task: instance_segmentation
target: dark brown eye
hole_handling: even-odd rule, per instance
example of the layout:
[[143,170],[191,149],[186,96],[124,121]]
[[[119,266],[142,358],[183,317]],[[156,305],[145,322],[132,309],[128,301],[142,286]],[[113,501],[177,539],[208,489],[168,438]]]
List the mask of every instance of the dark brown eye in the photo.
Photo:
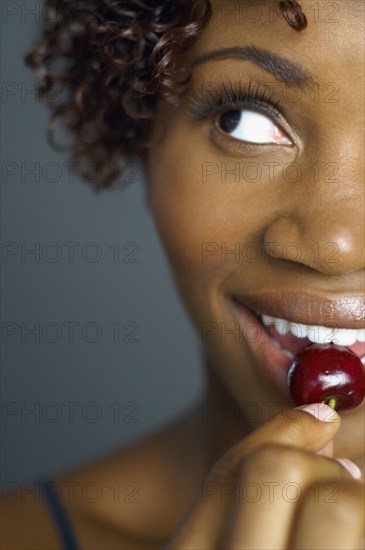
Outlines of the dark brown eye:
[[232,132],[236,129],[239,124],[241,117],[241,111],[237,110],[225,112],[227,113],[222,114],[219,120],[220,126],[223,131],[228,133]]
[[241,141],[257,144],[266,144],[293,145],[293,142],[269,116],[249,109],[243,109],[241,110],[231,110],[224,113],[220,116],[217,122],[217,126],[224,132],[234,138]]

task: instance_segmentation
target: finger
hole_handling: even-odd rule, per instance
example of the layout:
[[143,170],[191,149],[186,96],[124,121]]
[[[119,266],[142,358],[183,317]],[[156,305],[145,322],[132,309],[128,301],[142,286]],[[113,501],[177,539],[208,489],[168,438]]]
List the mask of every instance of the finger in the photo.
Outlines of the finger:
[[249,452],[262,444],[275,443],[297,447],[314,452],[322,450],[330,443],[340,427],[340,416],[330,407],[322,403],[317,403],[293,409],[285,409],[241,441],[229,449],[217,463],[216,470],[221,466],[223,470],[230,471],[237,474],[241,460]]
[[365,515],[364,504],[364,483],[347,479],[336,480],[334,490],[330,496],[325,486],[320,489],[318,502],[314,504],[308,493],[301,504],[297,523],[289,547],[293,550],[306,550],[311,547],[320,550],[327,550],[331,548],[341,548],[341,550],[351,550],[360,548],[364,537],[364,519]]
[[325,456],[331,458],[334,456],[334,444],[332,440],[327,444],[327,445],[315,453],[318,455]]
[[195,499],[176,532],[174,539],[169,544],[167,548],[176,550],[181,549],[187,550],[199,548],[210,549],[216,547],[230,512],[231,504],[222,497],[222,489],[225,483],[232,483],[239,475],[241,464],[245,457],[256,448],[265,443],[282,444],[302,448],[314,452],[321,449],[330,442],[339,428],[340,424],[340,417],[329,407],[323,404],[313,404],[310,409],[310,414],[302,409],[290,409],[278,414],[254,432],[227,451],[214,465],[207,478],[202,484]]
[[245,550],[286,548],[300,499],[308,491],[312,497],[312,501],[318,497],[318,485],[322,483],[328,484],[329,480],[350,479],[351,475],[337,461],[292,447],[266,444],[250,454],[243,466],[240,478],[236,486],[236,502],[222,540],[222,547],[227,548]]

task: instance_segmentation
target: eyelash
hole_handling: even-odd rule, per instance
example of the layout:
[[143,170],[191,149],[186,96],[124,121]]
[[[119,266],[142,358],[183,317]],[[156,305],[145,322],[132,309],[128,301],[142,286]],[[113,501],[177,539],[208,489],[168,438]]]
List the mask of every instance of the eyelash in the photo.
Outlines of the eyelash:
[[273,100],[273,92],[269,95],[264,87],[260,84],[256,84],[251,81],[247,84],[240,82],[235,85],[230,80],[226,85],[223,81],[219,90],[215,86],[204,98],[200,91],[196,93],[196,97],[191,97],[188,108],[188,114],[193,120],[200,121],[211,119],[219,115],[233,110],[250,109],[276,119],[283,115],[284,117],[284,109],[281,103]]

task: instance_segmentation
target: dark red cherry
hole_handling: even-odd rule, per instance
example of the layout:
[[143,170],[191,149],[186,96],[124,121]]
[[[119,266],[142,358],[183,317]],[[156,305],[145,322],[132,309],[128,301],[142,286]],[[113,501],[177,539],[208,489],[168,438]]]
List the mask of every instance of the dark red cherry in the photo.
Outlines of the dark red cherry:
[[348,348],[332,344],[311,344],[297,354],[289,370],[287,379],[289,392],[296,404],[300,405],[321,402],[328,404],[337,410],[351,409],[360,404],[365,396],[365,369],[359,357]]

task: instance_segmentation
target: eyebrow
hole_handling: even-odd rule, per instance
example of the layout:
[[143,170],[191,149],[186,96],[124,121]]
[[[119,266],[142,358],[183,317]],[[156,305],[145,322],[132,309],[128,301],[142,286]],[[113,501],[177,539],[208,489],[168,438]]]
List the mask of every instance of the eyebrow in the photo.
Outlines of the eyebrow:
[[296,87],[302,89],[309,87],[314,81],[312,75],[299,64],[270,51],[253,46],[237,47],[230,47],[212,51],[205,54],[193,61],[191,68],[192,69],[204,63],[214,60],[221,60],[230,58],[250,61],[264,69],[283,82],[289,87]]

